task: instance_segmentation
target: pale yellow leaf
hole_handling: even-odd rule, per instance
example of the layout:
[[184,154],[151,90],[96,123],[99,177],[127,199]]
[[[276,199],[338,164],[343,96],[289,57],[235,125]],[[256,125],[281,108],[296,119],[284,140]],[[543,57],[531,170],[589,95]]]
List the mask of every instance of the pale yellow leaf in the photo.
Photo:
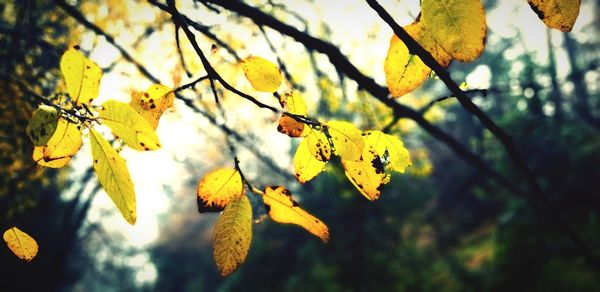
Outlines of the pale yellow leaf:
[[45,146],[35,146],[32,157],[35,162],[42,166],[53,168],[59,168],[68,164],[74,154],[75,155],[82,145],[82,134],[78,125],[70,122],[61,118],[59,118],[56,129],[54,133]]
[[421,5],[422,21],[426,28],[428,33],[431,33],[439,45],[453,58],[463,62],[471,61],[479,57],[483,51],[486,33],[486,23],[483,5],[480,0],[422,0]]
[[527,0],[532,9],[547,26],[553,28],[566,32],[571,31],[578,17],[580,8],[580,0]]
[[406,167],[410,166],[411,162],[409,152],[404,146],[402,141],[395,136],[386,134],[380,131],[365,131],[365,151],[371,151],[381,158],[386,160],[387,166],[390,170],[404,173]]
[[308,134],[305,139],[307,143],[307,147],[310,153],[315,159],[319,161],[326,162],[330,159],[331,155],[331,146],[327,137],[323,132],[309,127]]
[[368,150],[363,152],[361,160],[357,161],[350,161],[342,159],[342,163],[344,167],[346,176],[363,196],[370,200],[378,199],[381,193],[381,189],[383,185],[389,183],[390,175],[385,173],[383,164],[379,155],[375,155],[374,150]]
[[328,134],[331,138],[334,152],[343,159],[351,161],[356,161],[360,160],[364,145],[364,141],[362,137],[362,132],[351,123],[340,121],[331,121],[326,124]]
[[242,68],[247,79],[255,90],[265,92],[276,92],[282,81],[282,75],[278,67],[271,62],[261,57],[251,56],[241,61]]
[[73,48],[69,48],[62,56],[60,62],[60,68],[66,83],[68,92],[71,98],[78,105],[90,103],[93,99],[97,98],[99,89],[100,82],[102,75],[102,70],[98,65],[86,57],[75,47]]
[[307,139],[303,139],[298,146],[293,159],[295,174],[296,179],[301,183],[304,183],[312,179],[322,172],[326,164],[326,162],[316,159],[313,155],[309,149]]
[[[384,70],[386,74],[386,82],[392,96],[399,97],[419,87],[427,78],[431,70],[419,57],[410,53],[406,45],[394,34],[390,42],[390,45],[384,65]],[[437,44],[435,40],[426,30],[422,22],[416,22],[404,27],[407,33],[433,56],[440,65],[445,66],[449,64],[451,57]]]
[[17,228],[18,227],[13,227],[6,230],[3,235],[3,239],[7,244],[9,249],[19,258],[28,262],[30,262],[37,255],[38,251],[38,245],[34,238]]
[[128,170],[125,161],[105,139],[103,136],[93,129],[90,128],[90,139],[93,161],[93,166],[99,181],[103,188],[115,204],[127,222],[133,225],[136,221],[136,201],[134,187]]
[[142,151],[146,150],[155,150],[161,147],[160,142],[152,126],[128,104],[113,100],[105,101],[98,115],[102,119],[102,123],[110,127],[114,135],[122,139],[127,145],[133,149]]
[[227,276],[236,270],[244,261],[248,253],[251,244],[252,236],[252,207],[247,197],[242,195],[229,203],[217,220],[214,231],[213,240],[214,248],[213,255],[217,268],[222,276]]
[[245,194],[245,188],[240,174],[236,169],[230,168],[220,168],[211,172],[202,178],[198,184],[197,189],[197,202],[199,212],[217,212],[221,211],[233,200]]
[[297,202],[293,199],[291,193],[286,189],[280,186],[274,187],[267,187],[263,196],[264,203],[270,217],[275,221],[281,223],[286,223],[298,225],[302,227],[312,234],[320,238],[325,244],[329,239],[329,231],[327,226],[321,221],[301,208]]
[[132,92],[130,104],[132,108],[149,122],[152,128],[156,129],[158,125],[160,118],[166,109],[170,108],[173,104],[175,95],[171,88],[159,84],[150,85],[145,92]]
[[42,146],[46,145],[54,133],[57,127],[58,123],[59,113],[57,109],[53,107],[45,105],[40,105],[33,114],[26,128],[26,133],[30,138],[34,146]]

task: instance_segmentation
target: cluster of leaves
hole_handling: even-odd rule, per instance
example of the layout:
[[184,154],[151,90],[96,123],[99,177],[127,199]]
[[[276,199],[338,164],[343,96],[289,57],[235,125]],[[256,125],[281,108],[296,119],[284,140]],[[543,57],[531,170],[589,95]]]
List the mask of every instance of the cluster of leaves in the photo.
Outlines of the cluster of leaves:
[[[36,110],[27,127],[27,132],[34,146],[33,159],[38,165],[54,168],[65,167],[82,146],[84,136],[89,137],[92,153],[92,164],[100,183],[127,222],[134,225],[137,217],[135,191],[125,162],[113,145],[97,130],[97,126],[106,125],[116,138],[132,149],[144,151],[158,150],[161,146],[155,130],[164,111],[173,105],[174,90],[159,84],[152,85],[144,92],[133,92],[130,104],[110,100],[95,108],[90,103],[98,97],[102,70],[75,47],[67,50],[61,58],[60,67],[68,92],[58,102],[47,102]],[[411,163],[408,151],[399,138],[376,130],[361,130],[352,124],[344,121],[332,120],[325,123],[309,118],[305,102],[299,92],[292,91],[282,95],[276,94],[283,78],[278,66],[260,57],[250,57],[242,60],[242,69],[253,88],[258,91],[273,93],[279,100],[282,111],[276,130],[293,138],[301,138],[293,159],[295,176],[300,183],[306,183],[321,173],[329,160],[338,157],[348,179],[365,198],[372,201],[380,197],[382,187],[390,181],[390,171],[402,173]],[[323,222],[301,208],[290,192],[284,186],[269,186],[262,190],[254,187],[245,179],[236,161],[236,168],[222,168],[212,171],[199,181],[197,192],[199,212],[222,212],[214,228],[214,258],[218,269],[223,276],[229,275],[239,267],[248,254],[252,237],[252,207],[246,193],[246,189],[261,196],[269,216],[276,222],[299,225],[326,243],[329,239],[329,229]],[[453,59],[463,62],[473,61],[483,53],[486,33],[486,23],[483,5],[480,0],[450,1],[422,0],[421,13],[415,22],[404,27],[408,34],[415,40],[443,67],[447,67]],[[430,74],[432,70],[394,34],[384,65],[387,84],[392,96],[399,97],[419,87]],[[530,6],[548,26],[565,31],[570,31],[578,15],[579,6],[565,0],[543,1],[529,0]],[[13,253],[23,260],[30,261],[37,255],[38,247],[34,239],[15,226],[4,232],[4,239]]]
[[[421,5],[421,12],[416,21],[402,28],[431,55],[440,66],[447,67],[453,59],[463,62],[469,62],[478,58],[483,53],[486,34],[486,22],[483,4],[478,0],[452,1],[422,0]],[[386,76],[386,82],[392,96],[399,97],[419,87],[431,73],[431,69],[395,35],[391,37],[390,45],[384,65]],[[529,5],[549,27],[567,31],[571,31],[579,12],[579,1],[557,0],[550,1],[542,0],[528,0]]]
[[[409,153],[399,138],[376,130],[362,131],[350,123],[336,120],[322,123],[308,117],[306,103],[297,90],[281,95],[277,94],[282,111],[276,130],[293,138],[302,138],[294,156],[295,176],[300,183],[306,183],[321,173],[329,160],[335,155],[341,160],[347,177],[363,196],[370,200],[378,199],[382,186],[390,181],[390,171],[403,172],[410,164]],[[237,168],[219,168],[209,173],[198,183],[197,198],[199,212],[223,212],[216,223],[214,231],[214,258],[218,269],[223,276],[228,275],[238,268],[244,260],[250,247],[252,232],[252,209],[246,195],[246,185],[255,193],[261,196],[268,214],[275,222],[299,225],[326,243],[329,238],[328,227],[320,220],[302,209],[289,191],[284,186],[269,186],[262,190],[252,187]],[[276,92],[282,81],[283,77],[278,67],[269,61],[260,57],[253,56],[242,60],[242,68],[249,82],[255,90],[265,92]]]
[[[38,165],[53,168],[65,167],[82,146],[84,134],[88,136],[92,152],[92,164],[101,185],[117,207],[127,222],[134,225],[137,217],[135,191],[125,161],[111,144],[96,128],[103,125],[109,127],[116,139],[121,139],[126,146],[139,151],[158,150],[161,146],[155,131],[162,113],[173,104],[174,94],[171,89],[159,84],[152,85],[144,92],[133,92],[130,104],[109,100],[98,107],[91,106],[91,102],[98,97],[102,71],[100,67],[81,53],[77,45],[67,50],[61,57],[60,68],[65,81],[67,92],[62,99],[56,102],[46,101],[35,110],[26,128],[26,132],[34,146],[32,158]],[[16,227],[12,227],[5,232],[4,238],[13,252],[22,259],[31,260],[37,252],[37,245],[33,239]]]

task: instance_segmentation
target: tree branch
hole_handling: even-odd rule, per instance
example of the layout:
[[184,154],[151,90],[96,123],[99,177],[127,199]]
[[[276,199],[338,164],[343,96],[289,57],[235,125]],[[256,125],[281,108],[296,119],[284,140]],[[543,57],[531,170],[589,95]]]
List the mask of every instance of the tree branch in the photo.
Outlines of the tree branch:
[[579,250],[584,258],[596,269],[600,269],[600,262],[589,248],[581,241],[552,207],[545,194],[528,165],[518,151],[511,137],[501,128],[487,115],[473,103],[452,79],[448,71],[438,64],[433,57],[406,32],[376,0],[365,0],[391,28],[394,32],[405,44],[408,48],[411,54],[415,54],[428,66],[433,70],[444,83],[465,109],[477,117],[480,121],[501,143],[505,149],[509,157],[525,178],[532,191],[532,194],[540,205],[547,210],[551,218]]

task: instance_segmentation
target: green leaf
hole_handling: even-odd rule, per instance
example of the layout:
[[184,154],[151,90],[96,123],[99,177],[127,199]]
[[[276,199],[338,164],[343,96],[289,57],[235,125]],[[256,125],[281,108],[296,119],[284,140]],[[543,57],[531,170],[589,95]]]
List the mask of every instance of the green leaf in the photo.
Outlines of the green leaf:
[[356,161],[360,160],[364,145],[364,141],[362,137],[362,132],[351,123],[340,121],[331,121],[326,124],[327,132],[331,138],[334,150],[334,152],[343,159],[351,161]]
[[528,0],[529,5],[538,16],[548,27],[558,29],[564,32],[568,32],[571,31],[579,14],[580,6],[580,0]]
[[40,105],[36,111],[33,114],[26,128],[26,133],[30,138],[34,146],[42,146],[46,145],[54,133],[57,127],[58,123],[59,114],[56,108],[50,106],[44,105]]
[[160,148],[160,142],[152,126],[128,104],[113,100],[109,100],[104,103],[99,113],[100,118],[104,124],[111,128],[114,135],[122,139],[127,145],[133,149],[142,151],[155,150]]
[[483,51],[486,32],[486,23],[483,6],[480,0],[422,0],[421,5],[422,21],[427,29],[428,33],[431,33],[439,45],[452,57],[462,62],[466,62],[471,61],[479,57]]
[[222,276],[227,276],[236,270],[244,261],[248,253],[251,244],[252,236],[252,207],[247,197],[243,195],[234,200],[226,206],[223,212],[217,220],[214,231],[213,242],[214,248],[213,255],[217,268]]
[[78,105],[89,103],[98,96],[100,82],[103,73],[98,65],[84,56],[78,49],[78,47],[70,48],[62,55],[60,62],[60,68],[66,83],[67,89],[71,98]]
[[127,222],[133,225],[136,221],[136,203],[134,187],[128,170],[124,160],[109,143],[105,140],[103,136],[90,127],[90,139],[92,151],[93,162],[93,166],[99,181],[103,188],[115,204]]

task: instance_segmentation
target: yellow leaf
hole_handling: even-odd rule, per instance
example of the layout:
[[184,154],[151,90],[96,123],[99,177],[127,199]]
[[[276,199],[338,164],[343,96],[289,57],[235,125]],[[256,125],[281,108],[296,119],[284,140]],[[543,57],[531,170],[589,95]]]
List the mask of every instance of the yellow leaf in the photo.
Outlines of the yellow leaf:
[[62,55],[60,62],[60,68],[66,83],[67,89],[71,98],[78,105],[89,103],[98,96],[99,86],[102,75],[102,71],[98,65],[84,56],[78,49],[78,47],[70,48]]
[[229,203],[218,219],[215,226],[213,240],[214,248],[213,255],[217,268],[222,276],[227,276],[236,270],[244,261],[248,253],[251,244],[252,236],[252,207],[247,197],[243,195]]
[[279,87],[282,81],[282,75],[279,69],[276,65],[265,59],[260,57],[251,56],[241,61],[242,68],[247,79],[255,90],[265,92],[275,92]]
[[40,105],[36,111],[33,114],[26,128],[26,133],[30,138],[34,146],[42,146],[46,145],[54,133],[57,127],[58,123],[59,114],[56,108],[50,106],[44,105]]
[[343,159],[351,161],[356,161],[360,160],[364,145],[364,141],[362,137],[362,132],[351,123],[340,121],[331,121],[326,124],[328,133],[331,139],[335,153]]
[[305,139],[307,141],[307,145],[309,152],[316,160],[320,161],[325,162],[329,160],[331,155],[331,146],[327,137],[323,132],[315,129],[309,128],[309,133]]
[[[395,97],[399,97],[413,90],[418,87],[425,81],[431,70],[418,56],[411,54],[405,44],[395,35],[391,39],[387,56],[384,65],[384,70],[386,74],[386,81],[391,94]],[[416,22],[404,27],[407,33],[429,52],[435,58],[437,62],[443,66],[447,66],[450,62],[451,58],[436,42],[431,35],[427,33],[425,28],[422,22]]]
[[421,0],[422,23],[427,27],[427,33],[431,33],[439,45],[452,57],[462,62],[467,62],[475,59],[480,56],[483,51],[486,32],[486,24],[483,5],[480,0]]
[[405,170],[411,163],[409,152],[404,146],[402,141],[395,136],[386,134],[380,131],[365,131],[365,151],[372,151],[381,158],[387,160],[388,168],[393,171],[404,173]]
[[113,100],[109,100],[104,103],[99,113],[99,116],[104,124],[111,128],[114,135],[122,139],[127,145],[133,149],[143,151],[159,149],[160,147],[160,142],[152,126],[128,104]]
[[6,230],[3,235],[3,239],[7,244],[9,249],[19,258],[28,262],[30,262],[37,255],[38,251],[38,245],[34,238],[22,231],[16,227],[13,227]]
[[131,98],[130,104],[132,108],[149,122],[152,128],[156,129],[160,118],[166,109],[170,108],[173,104],[175,96],[171,88],[158,84],[153,84],[144,92],[133,92]]
[[54,133],[45,146],[35,146],[32,157],[35,162],[42,166],[54,168],[59,168],[68,164],[74,154],[75,155],[80,148],[82,143],[82,134],[77,124],[72,123],[60,118],[58,121],[56,129]]
[[374,150],[368,150],[363,152],[362,159],[358,161],[349,161],[342,159],[342,163],[344,167],[346,176],[359,191],[365,197],[370,200],[378,199],[381,193],[381,187],[389,182],[389,175],[384,172],[384,167],[379,155],[375,155]]
[[564,32],[568,32],[572,30],[579,13],[580,5],[580,0],[527,0],[532,9],[547,26],[553,28],[558,29]]
[[[291,137],[297,137],[304,136],[308,133],[305,129],[306,125],[304,123],[297,121],[293,118],[286,115],[282,115],[279,120],[279,124],[277,128],[278,131]],[[306,117],[307,112],[306,109],[306,105],[303,99],[298,92],[294,91],[280,98],[280,103],[286,108],[289,113],[297,115]]]
[[296,90],[286,94],[280,97],[280,102],[287,110],[290,113],[302,116],[306,116],[307,112],[306,105],[304,100],[300,94]]
[[294,160],[293,160],[295,171],[295,177],[300,183],[304,183],[312,179],[322,172],[326,164],[324,161],[320,161],[314,157],[309,148],[307,139],[303,139],[298,146],[294,156]]
[[299,205],[292,197],[291,193],[286,189],[280,186],[275,187],[267,187],[263,196],[264,203],[270,217],[275,221],[281,223],[286,223],[299,225],[312,234],[320,238],[323,242],[327,243],[329,239],[329,231],[327,226],[321,221],[315,217],[303,210]]
[[199,183],[197,189],[197,202],[199,212],[217,212],[221,211],[233,200],[241,196],[245,193],[245,188],[241,178],[241,176],[237,170],[232,168],[221,168],[208,173]]
[[90,139],[93,161],[93,166],[99,181],[103,188],[115,204],[127,222],[133,225],[136,221],[136,201],[134,188],[125,161],[116,151],[104,138],[101,134],[90,128]]

